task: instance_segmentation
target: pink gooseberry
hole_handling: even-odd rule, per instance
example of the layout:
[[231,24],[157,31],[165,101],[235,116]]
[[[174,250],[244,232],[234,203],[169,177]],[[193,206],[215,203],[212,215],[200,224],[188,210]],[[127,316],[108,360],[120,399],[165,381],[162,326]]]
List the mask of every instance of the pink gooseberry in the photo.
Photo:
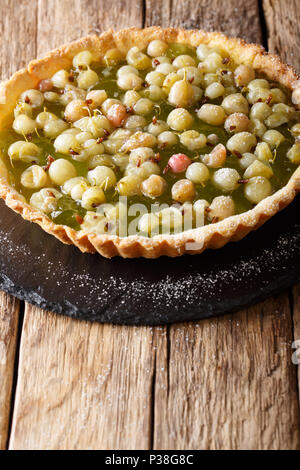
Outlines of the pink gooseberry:
[[180,154],[173,154],[170,158],[168,162],[168,168],[174,173],[183,173],[192,162],[190,158],[186,155],[182,153],[178,153]]

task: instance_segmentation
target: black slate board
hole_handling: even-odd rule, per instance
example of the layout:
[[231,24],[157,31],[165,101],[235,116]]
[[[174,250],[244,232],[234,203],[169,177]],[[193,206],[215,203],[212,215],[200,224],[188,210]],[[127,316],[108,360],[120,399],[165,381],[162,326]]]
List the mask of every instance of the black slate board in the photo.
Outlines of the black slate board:
[[155,325],[187,320],[195,320],[231,312],[257,302],[286,288],[300,279],[300,222],[299,218],[300,200],[299,196],[291,205],[260,228],[238,243],[231,243],[219,250],[208,250],[200,255],[175,258],[162,258],[155,260],[114,258],[110,260],[97,255],[82,254],[74,247],[65,245],[46,233],[35,224],[28,223],[0,202],[0,288],[5,291],[40,307],[79,319],[122,324],[134,324]]

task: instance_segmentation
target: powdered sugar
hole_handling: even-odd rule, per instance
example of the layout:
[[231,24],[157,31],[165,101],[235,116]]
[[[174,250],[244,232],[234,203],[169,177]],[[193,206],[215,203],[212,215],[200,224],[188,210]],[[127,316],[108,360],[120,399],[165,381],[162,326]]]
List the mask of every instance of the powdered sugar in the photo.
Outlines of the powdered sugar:
[[288,285],[299,277],[300,243],[300,224],[294,221],[292,225],[288,226],[288,210],[291,215],[293,211],[289,208],[270,222],[258,231],[237,244],[230,244],[222,250],[209,251],[197,256],[185,256],[177,259],[163,258],[156,260],[147,260],[143,259],[131,260],[116,258],[109,260],[96,255],[81,254],[77,249],[62,244],[33,225],[24,222],[13,213],[12,219],[17,220],[16,226],[5,230],[5,224],[0,224],[0,263],[1,271],[0,282],[3,289],[40,306],[83,319],[112,322],[155,324],[186,319],[195,319],[225,312],[244,306]]

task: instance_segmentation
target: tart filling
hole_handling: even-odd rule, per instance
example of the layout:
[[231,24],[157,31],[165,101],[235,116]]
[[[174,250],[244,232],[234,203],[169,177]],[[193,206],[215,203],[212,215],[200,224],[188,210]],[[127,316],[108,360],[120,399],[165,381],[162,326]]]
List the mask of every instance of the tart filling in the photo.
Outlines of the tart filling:
[[96,234],[108,234],[124,237],[137,234],[150,238],[159,234],[175,234],[221,221],[236,214],[247,212],[263,200],[285,186],[300,163],[300,113],[297,105],[298,97],[281,84],[269,79],[249,65],[236,63],[226,50],[220,47],[201,44],[196,47],[182,43],[169,43],[160,39],[153,39],[143,48],[133,46],[125,53],[117,48],[108,49],[101,61],[89,50],[83,50],[74,56],[71,68],[58,70],[52,75],[39,81],[37,87],[23,91],[17,99],[10,126],[0,132],[1,157],[8,171],[9,182],[31,207],[42,212],[56,224]]

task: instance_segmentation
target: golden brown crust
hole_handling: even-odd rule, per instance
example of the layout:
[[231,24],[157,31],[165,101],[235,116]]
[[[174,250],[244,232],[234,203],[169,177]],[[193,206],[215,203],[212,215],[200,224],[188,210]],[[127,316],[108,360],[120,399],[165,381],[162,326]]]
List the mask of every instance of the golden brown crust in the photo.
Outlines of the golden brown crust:
[[[47,232],[55,236],[64,243],[76,245],[83,252],[97,252],[106,257],[120,256],[125,257],[141,257],[154,258],[164,255],[175,257],[186,253],[197,254],[208,248],[220,248],[230,241],[238,241],[251,231],[256,229],[291,202],[300,190],[300,167],[295,171],[286,186],[261,202],[253,209],[242,214],[233,216],[220,222],[173,235],[159,235],[149,238],[136,235],[123,238],[113,235],[100,235],[82,230],[77,231],[67,226],[56,224],[45,215],[25,202],[24,198],[9,185],[7,170],[0,157],[0,196],[10,208],[21,214],[24,219],[37,223]],[[230,38],[219,32],[210,33],[198,30],[187,30],[176,28],[161,29],[157,26],[145,29],[131,28],[115,32],[111,30],[96,36],[90,36],[60,47],[50,52],[41,59],[30,62],[27,68],[17,72],[7,81],[0,85],[0,128],[9,125],[13,109],[19,96],[24,90],[36,87],[39,81],[53,75],[58,69],[71,67],[73,57],[80,51],[89,49],[97,59],[101,59],[107,50],[116,47],[125,52],[134,45],[145,47],[150,40],[159,38],[167,42],[178,42],[197,46],[201,43],[219,46],[229,54],[237,64],[244,63],[250,65],[258,72],[263,72],[269,79],[280,82],[290,90],[294,88],[299,77],[293,68],[281,62],[278,56],[266,53],[262,46],[245,43],[242,39]]]

